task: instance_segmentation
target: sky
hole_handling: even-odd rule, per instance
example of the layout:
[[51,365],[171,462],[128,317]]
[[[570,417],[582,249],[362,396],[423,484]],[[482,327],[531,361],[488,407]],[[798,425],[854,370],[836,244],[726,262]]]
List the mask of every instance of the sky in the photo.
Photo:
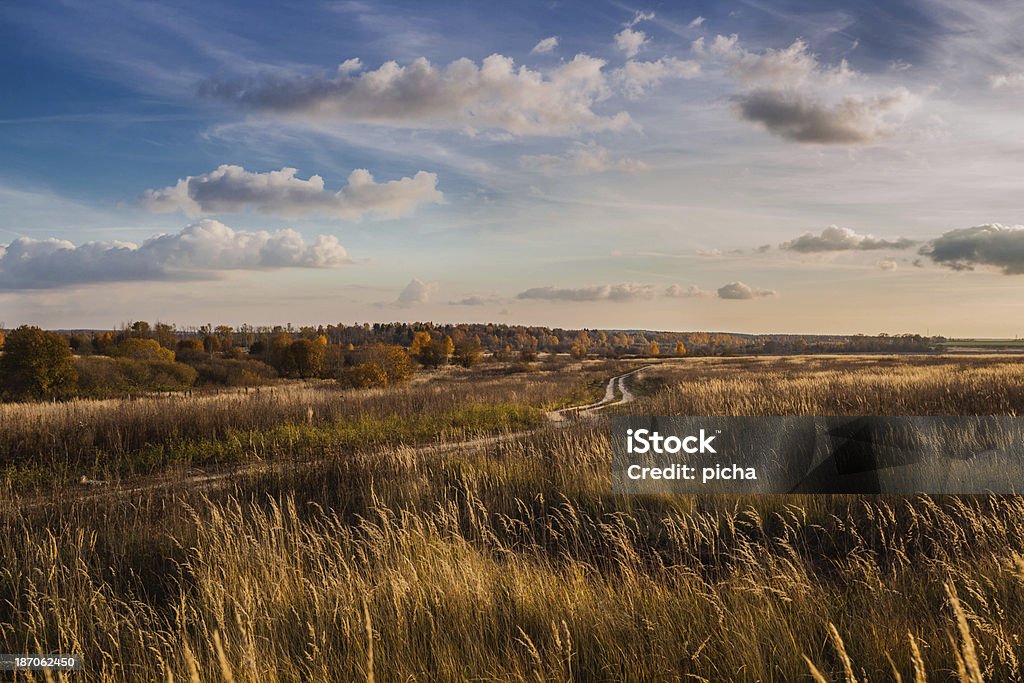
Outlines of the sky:
[[0,5],[0,322],[58,328],[107,328],[138,319],[178,324],[310,324],[365,321],[491,322],[616,329],[705,330],[759,333],[913,333],[973,337],[1016,337],[1024,331],[1024,8],[1017,0],[840,1],[734,0],[637,4],[613,2],[115,2],[71,0]]

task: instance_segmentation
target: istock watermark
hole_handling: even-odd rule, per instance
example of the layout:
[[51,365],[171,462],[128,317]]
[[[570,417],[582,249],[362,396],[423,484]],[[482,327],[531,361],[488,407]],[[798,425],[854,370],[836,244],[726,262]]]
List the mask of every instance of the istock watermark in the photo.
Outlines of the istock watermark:
[[611,418],[613,452],[612,485],[615,493],[886,493],[967,494],[1024,492],[1024,418],[997,416],[940,417],[814,417],[778,416],[756,417],[694,417],[634,416]]

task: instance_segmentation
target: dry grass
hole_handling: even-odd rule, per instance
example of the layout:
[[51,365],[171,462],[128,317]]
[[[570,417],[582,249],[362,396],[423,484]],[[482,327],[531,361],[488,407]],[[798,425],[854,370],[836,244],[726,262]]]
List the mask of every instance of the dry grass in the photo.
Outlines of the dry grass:
[[[937,681],[1020,680],[1024,647],[1024,499],[1017,497],[617,497],[609,494],[610,446],[604,424],[582,423],[509,442],[438,452],[391,446],[240,478],[228,489],[213,492],[141,493],[133,497],[35,507],[10,502],[0,508],[7,533],[0,537],[0,651],[30,652],[42,649],[84,652],[87,672],[74,680],[141,681],[563,680]],[[894,364],[880,373],[870,364],[850,372],[893,376],[891,394],[870,413],[929,400],[943,381],[953,396],[988,385],[996,392],[983,400],[1018,412],[1016,368],[982,361],[957,373],[940,363],[930,373]],[[837,398],[813,392],[846,390],[858,378],[831,372],[816,359],[768,381],[750,363],[710,372],[760,396],[738,398],[744,406],[767,407],[774,396],[815,408]],[[688,402],[699,412],[713,412],[730,393],[726,387],[677,389],[665,384],[638,411]],[[692,371],[689,363],[652,374],[648,389]],[[985,384],[993,372],[1005,383]]]
[[[104,480],[126,475],[151,473],[165,466],[247,462],[282,457],[323,456],[325,452],[438,439],[456,441],[466,437],[536,424],[542,410],[560,404],[594,381],[605,379],[619,367],[605,363],[573,364],[558,371],[541,371],[519,374],[498,374],[488,367],[472,371],[451,369],[411,384],[382,389],[340,390],[330,383],[294,383],[271,387],[192,395],[180,394],[151,395],[129,400],[77,400],[59,403],[0,404],[0,480],[9,479],[19,486],[57,481],[77,481],[81,475]],[[379,438],[383,433],[395,437],[389,440]]]

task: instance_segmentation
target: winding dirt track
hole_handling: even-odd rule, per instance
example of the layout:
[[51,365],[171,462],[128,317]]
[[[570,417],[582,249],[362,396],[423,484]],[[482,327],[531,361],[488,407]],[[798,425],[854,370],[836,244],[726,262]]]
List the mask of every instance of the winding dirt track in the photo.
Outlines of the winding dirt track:
[[[326,457],[290,463],[282,460],[248,463],[225,470],[196,472],[183,476],[175,473],[152,476],[113,484],[109,482],[83,479],[79,491],[70,490],[65,494],[79,502],[119,496],[128,496],[166,489],[185,488],[192,490],[212,490],[228,484],[237,477],[241,476],[271,473],[274,469],[290,464],[304,466],[325,462]],[[545,414],[549,421],[559,426],[566,426],[570,421],[592,418],[603,408],[635,401],[635,395],[630,390],[626,380],[653,365],[646,365],[608,379],[604,398],[594,403],[551,411]],[[536,428],[532,429],[493,434],[455,442],[429,444],[409,447],[420,454],[441,453],[459,449],[484,447],[525,437],[536,432]],[[53,501],[40,499],[35,501],[22,499],[14,506],[21,510],[45,507]],[[0,512],[4,511],[4,506],[0,504]]]

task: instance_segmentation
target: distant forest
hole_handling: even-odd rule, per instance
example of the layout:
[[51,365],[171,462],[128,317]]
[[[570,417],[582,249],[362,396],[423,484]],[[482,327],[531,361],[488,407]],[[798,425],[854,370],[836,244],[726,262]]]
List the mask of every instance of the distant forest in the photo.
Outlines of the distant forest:
[[453,364],[469,368],[483,362],[503,363],[502,372],[525,372],[538,369],[538,360],[569,356],[575,359],[884,352],[926,352],[940,349],[944,338],[915,335],[841,336],[751,335],[705,332],[666,332],[627,330],[583,330],[500,324],[368,323],[301,327],[207,326],[181,329],[167,324],[138,321],[110,331],[81,330],[47,331],[27,326],[0,333],[0,397],[7,400],[38,400],[83,397],[102,398],[157,391],[181,391],[197,386],[255,386],[283,378],[332,380],[342,387],[370,387],[405,382],[417,368]]

